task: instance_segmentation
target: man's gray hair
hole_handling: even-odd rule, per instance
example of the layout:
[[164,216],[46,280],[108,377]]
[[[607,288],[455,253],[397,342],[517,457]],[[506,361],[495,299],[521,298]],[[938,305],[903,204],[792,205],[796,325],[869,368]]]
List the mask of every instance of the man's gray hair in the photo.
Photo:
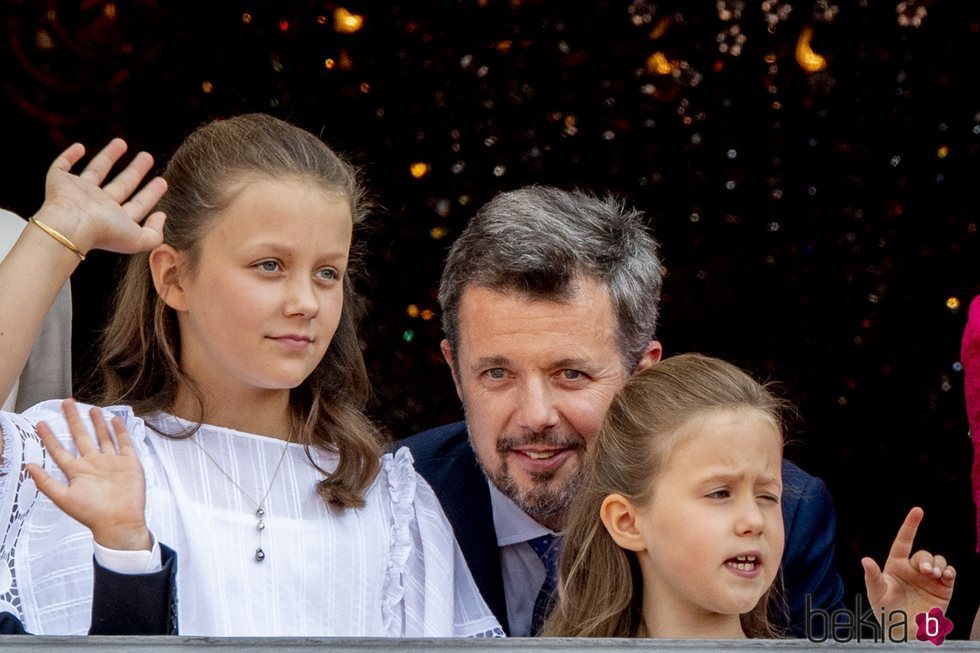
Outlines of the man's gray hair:
[[618,329],[618,345],[626,373],[632,373],[655,334],[663,273],[657,244],[644,225],[643,214],[611,196],[600,198],[579,190],[567,191],[548,187],[532,186],[500,194],[478,211],[451,248],[440,283],[439,294],[443,328],[453,351],[458,352],[460,303],[465,287],[476,286],[493,290],[517,292],[533,300],[565,301],[576,291],[576,280],[588,277],[608,287]]

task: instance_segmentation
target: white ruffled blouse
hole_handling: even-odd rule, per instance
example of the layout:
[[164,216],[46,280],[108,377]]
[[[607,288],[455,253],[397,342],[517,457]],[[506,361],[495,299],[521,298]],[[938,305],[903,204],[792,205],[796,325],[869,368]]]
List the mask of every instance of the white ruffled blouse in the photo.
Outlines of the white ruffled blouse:
[[[178,616],[181,635],[240,636],[466,637],[502,635],[502,631],[480,595],[432,488],[413,470],[411,454],[405,448],[383,457],[381,473],[365,493],[365,507],[337,512],[325,505],[313,486],[323,475],[309,462],[304,446],[205,424],[191,439],[171,439],[153,432],[180,433],[189,423],[164,413],[146,419],[152,429],[128,407],[115,406],[105,411],[123,418],[146,474],[147,524],[159,540],[178,551]],[[18,614],[31,632],[39,634],[86,634],[91,614],[93,540],[89,531],[63,513],[38,491],[24,470],[25,463],[36,462],[61,480],[65,478],[40,444],[34,425],[45,420],[66,447],[75,450],[58,401],[41,403],[22,414],[0,413],[4,450],[0,473],[0,609]],[[261,544],[266,559],[255,561],[259,540],[255,504],[267,493]],[[330,472],[337,466],[336,455],[313,449],[316,464]],[[86,407],[78,406],[84,421],[90,426]],[[280,459],[283,463],[269,488]]]

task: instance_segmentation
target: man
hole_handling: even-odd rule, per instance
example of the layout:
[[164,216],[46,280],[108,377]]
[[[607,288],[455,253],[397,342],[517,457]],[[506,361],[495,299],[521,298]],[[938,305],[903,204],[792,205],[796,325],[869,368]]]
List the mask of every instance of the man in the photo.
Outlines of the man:
[[[442,348],[466,414],[466,421],[424,432],[401,442],[412,450],[417,468],[438,494],[479,588],[509,635],[534,635],[542,617],[542,595],[549,594],[554,582],[546,569],[552,551],[541,553],[541,544],[561,531],[575,479],[614,394],[630,375],[660,361],[662,349],[654,337],[663,275],[656,244],[642,224],[642,215],[613,200],[539,186],[501,194],[480,210],[453,245],[440,283],[439,298],[445,335]],[[842,606],[843,585],[833,562],[835,524],[831,499],[824,483],[787,462],[783,468],[783,509],[786,531],[783,577],[794,635],[802,636],[805,596],[810,594],[812,606],[830,610]]]

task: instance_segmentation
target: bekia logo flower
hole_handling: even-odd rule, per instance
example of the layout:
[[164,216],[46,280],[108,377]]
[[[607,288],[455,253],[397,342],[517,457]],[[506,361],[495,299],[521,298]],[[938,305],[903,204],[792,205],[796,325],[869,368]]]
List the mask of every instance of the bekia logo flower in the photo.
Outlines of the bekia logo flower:
[[946,635],[950,633],[953,627],[952,621],[944,616],[943,609],[936,607],[931,609],[928,613],[920,613],[915,616],[917,626],[916,639],[920,641],[929,641],[934,645],[938,646],[944,643]]

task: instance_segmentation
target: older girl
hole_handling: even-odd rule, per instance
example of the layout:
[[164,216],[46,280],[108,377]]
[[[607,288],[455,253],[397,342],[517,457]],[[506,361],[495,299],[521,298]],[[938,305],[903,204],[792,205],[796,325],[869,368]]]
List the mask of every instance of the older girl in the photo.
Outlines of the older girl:
[[[766,613],[782,554],[784,537],[780,506],[782,445],[779,401],[739,369],[720,360],[697,355],[681,355],[666,360],[634,376],[614,399],[596,442],[594,456],[572,507],[560,561],[559,601],[541,634],[553,636],[704,638],[766,637],[774,635]],[[920,551],[909,559],[914,534],[923,512],[914,508],[900,531],[882,573],[873,560],[863,559],[870,604],[887,612],[900,609],[911,615],[948,605],[955,573],[943,558]]]
[[[250,115],[208,124],[192,134],[175,153],[163,175],[134,193],[153,162],[143,153],[106,184],[109,172],[126,148],[114,140],[77,175],[70,172],[85,151],[75,144],[56,160],[48,173],[45,203],[0,269],[0,396],[12,380],[57,289],[91,249],[132,253],[102,343],[103,404],[114,425],[115,442],[99,410],[78,416],[72,404],[42,403],[22,414],[0,413],[6,472],[0,479],[2,534],[0,608],[16,611],[34,633],[84,633],[90,613],[92,540],[111,549],[150,549],[151,533],[177,550],[180,634],[252,636],[461,636],[499,633],[497,625],[478,594],[436,499],[414,472],[407,450],[382,457],[378,434],[361,411],[369,388],[356,333],[349,269],[353,226],[363,218],[362,191],[351,167],[311,134],[268,116]],[[26,469],[53,501],[39,495],[25,473]]]

